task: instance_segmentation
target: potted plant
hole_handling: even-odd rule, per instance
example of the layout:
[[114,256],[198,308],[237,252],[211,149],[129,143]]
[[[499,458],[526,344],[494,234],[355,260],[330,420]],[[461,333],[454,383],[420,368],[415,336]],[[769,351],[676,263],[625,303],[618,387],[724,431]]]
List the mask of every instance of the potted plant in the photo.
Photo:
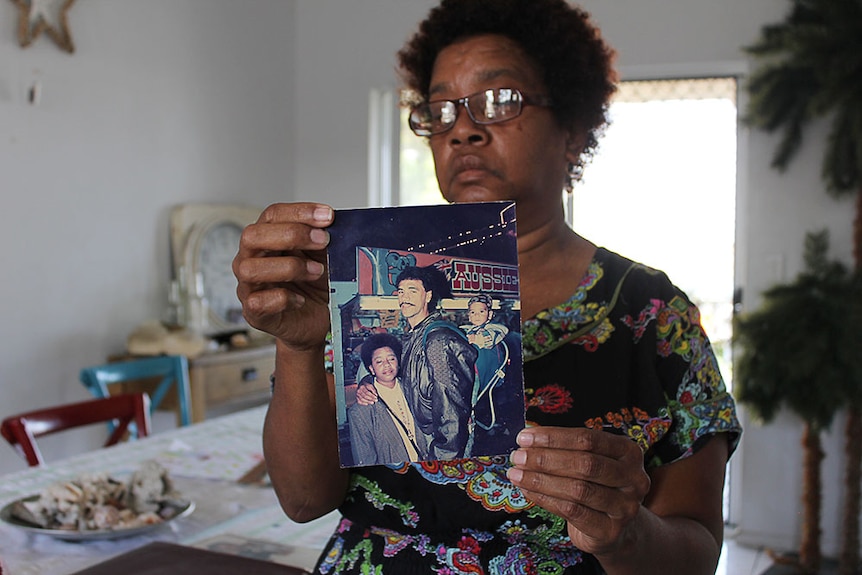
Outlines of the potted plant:
[[859,344],[862,340],[862,304],[856,280],[840,262],[827,262],[828,233],[824,231],[806,236],[805,257],[806,269],[791,283],[775,286],[763,293],[763,305],[755,311],[737,316],[734,321],[734,343],[738,349],[734,378],[734,390],[740,402],[751,408],[754,416],[768,422],[783,408],[787,407],[803,420],[803,523],[798,565],[804,573],[817,573],[821,562],[820,539],[821,478],[820,465],[823,458],[821,432],[828,429],[837,411],[845,406],[848,396],[848,382],[858,381],[862,373],[862,360],[859,356]]
[[[778,169],[784,170],[799,149],[805,128],[815,119],[831,119],[831,127],[825,147],[821,173],[827,192],[836,197],[856,194],[853,245],[856,272],[862,269],[862,0],[790,0],[790,10],[783,21],[763,27],[759,39],[745,50],[761,62],[748,83],[750,102],[745,120],[751,125],[771,132],[780,129],[784,132],[771,164]],[[859,563],[859,522],[862,464],[862,383],[857,380],[847,399],[845,493],[846,497],[839,571],[842,575],[857,574]]]

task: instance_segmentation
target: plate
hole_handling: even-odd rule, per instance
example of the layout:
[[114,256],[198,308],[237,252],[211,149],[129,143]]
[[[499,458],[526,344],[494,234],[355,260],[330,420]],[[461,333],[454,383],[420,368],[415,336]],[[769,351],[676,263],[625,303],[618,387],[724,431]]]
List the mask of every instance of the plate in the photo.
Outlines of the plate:
[[115,529],[78,531],[43,528],[17,518],[13,515],[12,510],[17,503],[34,501],[38,499],[40,495],[33,495],[12,502],[0,509],[0,520],[14,527],[33,533],[45,535],[58,539],[70,541],[105,540],[129,537],[150,532],[168,524],[175,520],[188,515],[194,511],[196,505],[191,500],[181,505],[174,506],[177,514],[159,523]]

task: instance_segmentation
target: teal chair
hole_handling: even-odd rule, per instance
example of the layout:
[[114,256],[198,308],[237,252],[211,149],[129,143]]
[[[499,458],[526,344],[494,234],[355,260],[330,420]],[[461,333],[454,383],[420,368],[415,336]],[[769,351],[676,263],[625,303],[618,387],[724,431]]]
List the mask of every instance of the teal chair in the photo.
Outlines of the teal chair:
[[162,378],[151,395],[151,412],[158,408],[164,397],[172,387],[176,390],[178,401],[181,425],[185,426],[191,424],[191,399],[187,359],[182,355],[151,357],[115,362],[85,368],[80,371],[80,380],[94,396],[102,398],[111,396],[108,390],[109,385],[128,381],[158,378]]

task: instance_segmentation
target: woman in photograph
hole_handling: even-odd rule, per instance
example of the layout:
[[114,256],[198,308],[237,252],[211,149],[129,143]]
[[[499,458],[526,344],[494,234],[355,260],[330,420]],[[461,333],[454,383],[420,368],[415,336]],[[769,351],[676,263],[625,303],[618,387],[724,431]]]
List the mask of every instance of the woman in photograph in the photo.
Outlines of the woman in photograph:
[[347,415],[354,466],[363,466],[417,461],[425,457],[426,451],[422,434],[417,435],[414,417],[408,405],[401,382],[400,373],[401,344],[396,336],[386,333],[377,333],[370,336],[361,344],[360,355],[368,373],[359,384],[374,386],[378,401],[369,405],[355,403],[348,409]]

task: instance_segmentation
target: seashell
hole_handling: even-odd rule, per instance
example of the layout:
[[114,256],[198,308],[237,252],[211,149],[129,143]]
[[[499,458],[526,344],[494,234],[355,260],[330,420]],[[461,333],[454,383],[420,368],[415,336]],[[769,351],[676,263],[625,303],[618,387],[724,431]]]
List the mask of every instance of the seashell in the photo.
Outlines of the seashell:
[[19,501],[14,504],[11,510],[11,514],[15,517],[31,524],[46,528],[50,525],[51,519],[51,515],[41,503],[38,499],[35,501]]
[[160,523],[164,520],[156,513],[151,512],[147,512],[141,514],[136,517],[135,522],[135,526],[150,525]]
[[155,461],[147,461],[133,474],[128,483],[118,480],[103,473],[83,475],[73,480],[54,484],[43,490],[35,500],[17,502],[12,508],[12,514],[17,518],[45,529],[76,530],[106,530],[155,524],[175,515],[178,498],[167,470]]
[[173,486],[166,469],[157,462],[152,460],[145,462],[132,476],[129,482],[126,502],[129,507],[139,513],[156,512],[160,509],[165,498],[173,493]]
[[102,530],[109,529],[121,524],[121,513],[116,507],[109,505],[101,505],[93,509],[92,518],[88,523],[88,528]]

